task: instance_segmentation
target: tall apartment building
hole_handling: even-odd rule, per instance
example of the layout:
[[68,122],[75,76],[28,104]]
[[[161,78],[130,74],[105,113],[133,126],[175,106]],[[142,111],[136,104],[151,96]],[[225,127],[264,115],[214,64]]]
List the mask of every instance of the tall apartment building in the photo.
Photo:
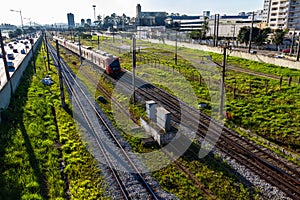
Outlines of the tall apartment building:
[[70,28],[74,28],[75,27],[74,14],[70,13],[67,14],[68,23],[68,27]]
[[289,29],[300,30],[300,0],[290,0],[289,13],[288,23],[288,27]]
[[264,16],[263,18],[263,22],[266,22],[270,28],[275,29],[285,29],[296,30],[300,30],[300,0],[264,0],[264,7],[263,12]]
[[263,15],[262,22],[267,23],[268,23],[269,19],[270,5],[271,7],[271,0],[264,0],[263,11]]

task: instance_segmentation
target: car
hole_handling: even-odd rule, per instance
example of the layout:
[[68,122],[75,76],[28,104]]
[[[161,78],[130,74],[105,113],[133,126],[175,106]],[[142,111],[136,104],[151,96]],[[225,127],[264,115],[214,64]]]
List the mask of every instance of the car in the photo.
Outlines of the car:
[[24,47],[27,49],[29,49],[29,46],[27,45]]
[[26,54],[25,50],[23,49],[21,49],[20,53],[22,54]]
[[8,61],[9,60],[13,60],[15,58],[13,53],[11,53],[7,54]]
[[276,55],[275,58],[284,58],[284,55],[280,54],[278,55]]
[[257,51],[253,50],[252,51],[251,49],[250,54],[257,54]]
[[18,49],[13,49],[14,54],[15,53],[18,53]]
[[8,61],[7,64],[9,72],[11,72],[15,71],[14,63],[12,61]]
[[[284,49],[283,48],[282,53],[290,53],[291,51],[291,49],[289,48],[288,49]],[[293,54],[293,49],[292,52]]]

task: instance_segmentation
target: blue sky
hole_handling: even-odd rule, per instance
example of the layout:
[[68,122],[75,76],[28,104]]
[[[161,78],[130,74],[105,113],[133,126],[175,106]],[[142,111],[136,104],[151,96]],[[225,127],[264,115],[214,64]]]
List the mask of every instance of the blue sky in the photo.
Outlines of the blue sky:
[[263,8],[263,0],[231,0],[227,1],[223,0],[147,0],[86,0],[49,0],[45,1],[29,0],[12,0],[10,5],[7,0],[5,4],[1,6],[0,17],[0,23],[8,23],[16,25],[21,25],[20,13],[16,12],[11,12],[10,9],[21,10],[24,23],[29,23],[29,20],[42,24],[50,24],[62,22],[67,22],[67,13],[70,12],[74,14],[76,24],[82,18],[86,19],[89,18],[93,19],[93,9],[92,5],[96,5],[96,15],[107,15],[114,13],[120,15],[124,13],[131,17],[135,16],[135,8],[138,3],[142,5],[142,11],[165,11],[169,13],[176,13],[192,15],[199,15],[205,10],[211,11],[211,14],[236,14],[241,11],[254,11]]

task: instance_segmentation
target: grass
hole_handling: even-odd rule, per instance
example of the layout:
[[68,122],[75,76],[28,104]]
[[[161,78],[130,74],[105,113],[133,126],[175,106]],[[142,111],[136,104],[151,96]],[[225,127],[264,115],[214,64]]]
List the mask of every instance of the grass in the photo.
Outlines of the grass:
[[[189,158],[188,153],[179,160],[195,174],[199,181],[203,182],[206,186],[217,199],[237,198],[242,199],[256,198],[256,195],[254,195],[249,192],[249,188],[238,182],[238,180],[228,173],[222,172],[223,167],[219,169],[216,165],[214,159],[200,161],[196,158]],[[160,170],[153,172],[153,176],[157,179],[164,190],[173,193],[181,199],[208,199],[212,198],[196,187],[186,174],[179,170],[174,164],[171,164]],[[129,119],[125,117],[121,120],[116,121],[114,113],[110,99],[106,98],[107,103],[98,102],[101,108],[111,120],[113,124],[117,126],[122,135],[131,146],[133,152],[140,153],[151,152],[159,148],[155,146],[146,149],[141,143],[141,138],[136,136],[142,133],[137,132],[136,135],[127,134],[131,130]],[[103,77],[99,76],[88,66],[84,65],[85,71],[81,74],[80,79],[89,89],[92,81],[83,75],[88,75],[99,81],[99,85],[100,85],[111,94],[114,89],[111,83]],[[137,73],[146,74],[151,77],[150,72],[159,73],[160,78],[156,79],[158,84],[160,79],[166,79],[166,82],[170,82],[172,78],[172,73],[168,73],[161,68],[156,68],[149,66],[144,66],[146,67]],[[138,118],[145,115],[145,111],[143,107],[130,105],[129,110],[131,114]],[[182,80],[177,79],[168,87],[179,87]],[[120,102],[129,100],[120,94],[115,96]],[[74,59],[66,55],[65,60],[68,63]],[[95,96],[99,95],[104,96],[100,91],[96,91]],[[146,163],[147,166],[152,167],[152,163]],[[162,157],[157,157],[158,161],[162,159]],[[76,71],[77,66],[72,66]],[[95,87],[90,90],[93,91]]]
[[[2,114],[2,123],[0,126],[0,142],[1,146],[0,153],[0,199],[64,199],[68,198],[77,199],[106,199],[103,188],[105,184],[97,166],[97,162],[87,150],[78,133],[79,131],[68,109],[62,109],[60,105],[58,79],[55,67],[51,65],[49,72],[55,83],[51,86],[44,86],[40,81],[46,74],[44,70],[43,56],[43,52],[39,51],[36,56],[37,73],[33,75],[33,67],[29,65],[22,79],[22,81],[14,95],[8,108]],[[67,105],[70,109],[70,103],[67,99]],[[61,167],[64,162],[65,167]],[[70,190],[70,194],[66,193]]]

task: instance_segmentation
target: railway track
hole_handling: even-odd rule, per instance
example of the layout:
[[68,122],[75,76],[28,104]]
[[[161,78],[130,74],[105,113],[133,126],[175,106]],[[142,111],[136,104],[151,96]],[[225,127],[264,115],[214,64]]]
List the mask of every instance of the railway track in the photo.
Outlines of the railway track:
[[[174,152],[176,152],[176,155],[181,155],[182,152],[179,152],[173,144],[172,149],[174,151],[168,151],[164,149],[163,150],[164,154],[172,160],[176,167],[186,175],[186,177],[193,181],[197,188],[201,191],[207,196],[211,197],[212,199],[216,199],[217,197],[197,179],[195,175],[188,170],[190,169],[188,169],[178,161],[176,156],[173,155]],[[117,106],[119,111],[123,112],[123,114],[127,116],[128,120],[130,118],[136,123],[138,123],[137,119],[133,118],[117,100],[109,94],[109,92],[104,89],[98,83],[97,88],[105,97],[105,98],[110,99],[111,102],[113,102],[114,106]],[[96,80],[92,77],[87,74],[84,74],[85,78],[92,81],[93,83],[97,83],[98,80]],[[105,77],[109,78],[111,77],[107,76]],[[186,144],[182,144],[183,146]],[[180,141],[177,142],[181,143]],[[196,155],[197,157],[197,154],[193,154]],[[114,79],[110,80],[113,81],[113,80]]]
[[[246,166],[257,174],[263,179],[282,190],[288,196],[292,198],[299,199],[300,197],[300,168],[290,163],[286,163],[269,152],[255,144],[241,137],[240,135],[226,127],[222,128],[219,123],[204,114],[182,102],[172,95],[141,80],[137,80],[141,83],[137,83],[137,85],[148,85],[141,88],[136,92],[140,95],[145,97],[145,100],[153,100],[164,106],[168,110],[172,113],[172,119],[179,123],[182,118],[181,115],[185,115],[183,118],[188,120],[180,122],[188,127],[192,127],[196,129],[198,134],[201,138],[206,137],[209,141],[213,141],[215,136],[216,137],[220,136],[216,147],[223,151],[242,164]],[[221,134],[217,132],[218,130],[214,129],[209,137],[205,136],[210,125],[211,122],[216,127],[223,129]],[[131,86],[131,75],[127,73],[123,76],[128,76],[128,78],[122,80],[128,80],[127,84]],[[185,112],[180,113],[181,109]],[[197,121],[198,117],[201,120]]]
[[[197,110],[187,105],[179,100],[175,97],[152,85],[138,79],[137,85],[143,86],[136,91],[138,95],[143,96],[145,100],[154,100],[162,105],[172,113],[172,119],[177,122],[180,122],[181,115],[185,115],[185,121],[181,122],[188,127],[196,128],[198,134],[201,138],[205,137],[207,131],[210,123],[213,123],[217,129],[212,130],[212,135],[208,137],[208,141],[212,140],[219,135],[218,128],[223,130],[216,147],[230,156],[243,165],[250,169],[257,174],[263,179],[275,186],[285,193],[288,196],[294,199],[300,199],[300,172],[299,168],[291,163],[287,163],[281,159],[278,158],[271,153],[251,142],[243,138],[233,131],[224,126],[224,128],[217,122],[208,116],[201,113]],[[131,83],[131,75],[128,73],[123,73],[124,79],[128,81],[124,83],[124,87],[132,88]]]
[[[102,116],[99,110],[95,105],[93,99],[89,95],[86,89],[77,81],[76,77],[63,60],[60,60],[64,80],[73,102],[74,109],[78,110],[79,120],[86,129],[90,130],[89,132],[96,144],[103,160],[107,166],[106,167],[109,172],[114,179],[115,188],[120,192],[112,194],[114,199],[160,199],[159,197],[145,179],[143,174],[140,172],[139,168],[141,168],[137,162],[136,158],[132,158],[132,155],[128,155],[126,147],[115,135],[111,126]],[[50,53],[55,65],[57,66],[58,60],[56,53],[53,47],[49,44]]]

